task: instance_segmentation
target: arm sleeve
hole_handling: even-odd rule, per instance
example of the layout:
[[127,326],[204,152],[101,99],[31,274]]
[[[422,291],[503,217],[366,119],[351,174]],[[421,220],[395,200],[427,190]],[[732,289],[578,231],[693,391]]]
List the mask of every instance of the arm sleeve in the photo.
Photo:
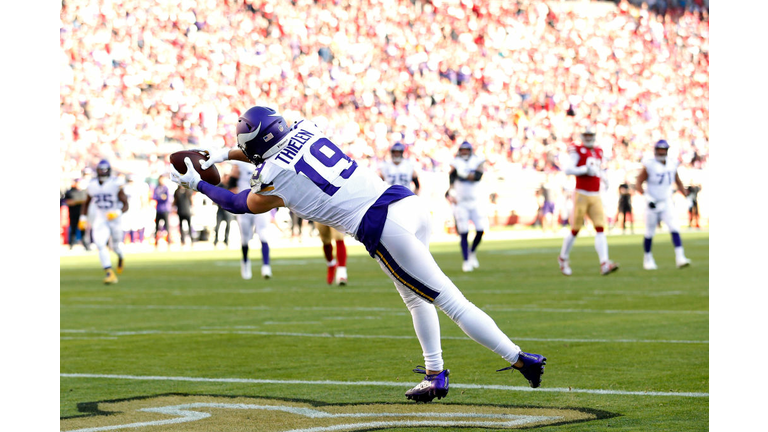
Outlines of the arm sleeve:
[[453,184],[453,183],[458,177],[458,175],[456,171],[454,170],[452,170],[449,175],[449,184]]
[[198,190],[207,196],[224,210],[234,214],[241,214],[252,213],[247,206],[247,200],[250,190],[245,190],[237,194],[235,194],[226,189],[217,187],[201,180],[198,185]]
[[574,175],[578,176],[583,175],[587,173],[587,167],[586,165],[579,167],[577,166],[579,159],[578,153],[574,152],[569,152],[569,158],[566,163],[564,171],[566,175]]
[[473,173],[475,174],[474,179],[476,182],[480,180],[484,172],[479,170],[477,170]]
[[413,177],[412,181],[417,189],[420,188],[419,180],[418,177]]

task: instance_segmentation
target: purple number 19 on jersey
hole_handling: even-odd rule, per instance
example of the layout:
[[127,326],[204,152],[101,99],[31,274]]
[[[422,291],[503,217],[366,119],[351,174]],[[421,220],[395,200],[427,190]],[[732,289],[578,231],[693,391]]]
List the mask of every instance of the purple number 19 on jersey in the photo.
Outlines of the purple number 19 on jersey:
[[[334,144],[329,140],[325,138],[319,139],[310,146],[310,154],[323,165],[328,168],[334,168],[341,161],[351,162],[350,166],[341,172],[339,175],[342,179],[348,179],[357,168],[357,164],[348,157]],[[304,160],[303,156],[295,163],[294,168],[297,173],[302,173],[316,185],[325,193],[332,197],[340,188],[330,183],[334,179],[327,179],[319,172]]]

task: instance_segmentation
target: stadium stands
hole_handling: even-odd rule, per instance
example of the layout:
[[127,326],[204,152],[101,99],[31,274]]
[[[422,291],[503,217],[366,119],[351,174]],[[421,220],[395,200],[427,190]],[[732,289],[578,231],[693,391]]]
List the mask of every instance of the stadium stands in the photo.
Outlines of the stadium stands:
[[597,125],[598,142],[612,158],[611,169],[621,181],[632,174],[649,144],[663,137],[673,143],[692,182],[706,165],[709,152],[709,41],[708,2],[675,0],[646,2],[653,7],[601,2],[600,8],[588,8],[581,2],[450,0],[298,0],[286,3],[255,0],[142,0],[75,2],[64,0],[61,11],[61,141],[63,185],[102,158],[111,159],[117,171],[138,173],[139,178],[154,178],[167,171],[167,154],[188,146],[232,146],[235,120],[242,109],[257,103],[272,105],[289,116],[313,118],[348,154],[375,167],[395,140],[404,143],[422,171],[434,174],[438,185],[461,140],[469,140],[486,159],[496,178],[532,179],[521,188],[532,196],[547,171],[556,171],[568,143],[589,119]]

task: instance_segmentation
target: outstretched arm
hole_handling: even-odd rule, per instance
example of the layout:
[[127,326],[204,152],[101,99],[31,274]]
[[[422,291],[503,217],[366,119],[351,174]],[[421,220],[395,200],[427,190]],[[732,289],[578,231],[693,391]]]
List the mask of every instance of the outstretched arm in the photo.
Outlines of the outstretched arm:
[[250,162],[250,161],[240,148],[235,148],[231,149],[222,149],[218,151],[209,152],[209,158],[201,162],[201,169],[205,170],[216,163],[223,162],[229,160],[235,160],[245,162]]
[[263,213],[277,207],[284,206],[284,201],[279,196],[263,195],[253,193],[249,190],[245,190],[237,194],[225,189],[201,180],[200,174],[196,171],[189,158],[185,158],[184,162],[187,168],[186,173],[182,175],[177,171],[175,167],[171,166],[171,180],[180,185],[193,190],[202,192],[223,209],[231,213],[236,214],[255,213],[253,214]]
[[284,206],[283,199],[277,196],[255,194],[249,190],[245,190],[237,194],[235,194],[226,189],[217,187],[201,180],[197,186],[198,190],[210,198],[223,209],[231,213],[236,214],[254,213],[255,214],[268,212],[274,208]]

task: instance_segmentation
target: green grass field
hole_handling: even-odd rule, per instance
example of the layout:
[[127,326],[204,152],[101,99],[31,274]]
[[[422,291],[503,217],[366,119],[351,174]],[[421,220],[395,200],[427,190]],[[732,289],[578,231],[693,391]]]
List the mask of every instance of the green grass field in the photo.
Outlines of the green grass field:
[[[388,278],[360,246],[350,247],[348,287],[327,286],[321,248],[273,249],[273,280],[258,279],[259,250],[253,250],[254,279],[246,282],[239,277],[239,250],[128,255],[127,267],[116,286],[104,286],[97,256],[62,257],[60,275],[61,322],[60,401],[61,431],[122,424],[95,402],[126,400],[150,401],[160,395],[203,395],[350,408],[383,406],[387,409],[413,409],[402,394],[422,378],[410,370],[424,363],[408,311]],[[453,322],[440,312],[445,364],[451,371],[451,391],[446,399],[414,408],[427,412],[438,405],[476,410],[512,407],[525,410],[567,408],[596,413],[598,419],[542,426],[543,430],[701,431],[709,428],[709,233],[683,233],[684,246],[693,266],[678,271],[668,233],[655,236],[654,253],[659,268],[655,273],[642,270],[642,237],[638,236],[609,236],[610,257],[621,265],[619,271],[607,277],[599,275],[592,237],[579,238],[571,255],[573,277],[562,277],[555,261],[562,239],[486,241],[478,254],[480,270],[462,274],[458,244],[434,244],[431,251],[444,271],[473,303],[484,309],[523,351],[545,354],[548,359],[541,390],[526,391],[527,383],[517,371],[495,372],[509,364],[467,337]],[[290,421],[264,426],[264,420],[249,414],[235,419],[215,415],[200,421],[134,428],[129,430],[288,430]],[[384,430],[455,430],[455,426],[420,428],[392,428]],[[144,412],[145,422],[157,418]],[[488,430],[471,426],[462,430]]]

